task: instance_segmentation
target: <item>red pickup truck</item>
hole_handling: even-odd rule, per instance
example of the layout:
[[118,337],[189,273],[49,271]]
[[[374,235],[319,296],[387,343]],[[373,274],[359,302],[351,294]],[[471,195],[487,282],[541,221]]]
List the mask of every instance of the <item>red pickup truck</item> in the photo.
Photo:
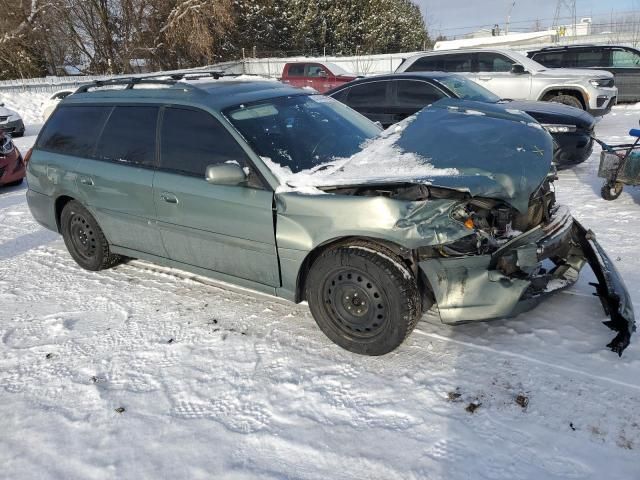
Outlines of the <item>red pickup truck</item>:
[[321,93],[358,78],[357,76],[344,70],[340,67],[332,63],[308,62],[294,62],[285,64],[282,75],[281,81],[296,87],[310,87]]

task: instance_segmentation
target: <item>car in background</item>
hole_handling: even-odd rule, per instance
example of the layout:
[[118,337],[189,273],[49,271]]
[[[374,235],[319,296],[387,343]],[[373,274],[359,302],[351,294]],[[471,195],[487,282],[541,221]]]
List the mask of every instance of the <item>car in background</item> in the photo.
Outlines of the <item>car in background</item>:
[[414,114],[426,106],[444,98],[455,98],[503,105],[505,108],[524,111],[540,123],[554,138],[554,164],[559,168],[565,168],[585,161],[591,154],[593,147],[593,137],[596,120],[592,115],[580,109],[558,103],[527,101],[503,100],[485,88],[460,75],[440,72],[417,72],[376,76],[360,79],[327,92],[326,95],[333,97],[386,128]]
[[569,46],[549,47],[538,50],[529,51],[527,55],[535,61],[549,68],[573,68],[607,70],[615,76],[615,83],[618,88],[618,102],[640,102],[640,51],[634,48],[620,45],[571,45]]
[[20,115],[16,112],[5,107],[4,103],[0,102],[0,132],[7,133],[14,137],[20,137],[24,135],[25,129],[24,123]]
[[[445,98],[405,122],[404,129],[382,131],[373,122],[332,98],[272,82],[218,81],[218,76],[192,83],[174,75],[171,80],[119,79],[87,85],[61,103],[41,131],[28,162],[28,205],[35,219],[45,227],[61,233],[71,256],[83,268],[96,271],[114,266],[126,255],[208,276],[297,302],[307,301],[318,327],[339,346],[360,354],[382,355],[400,346],[433,303],[444,324],[500,318],[528,310],[548,295],[575,282],[588,261],[596,275],[598,296],[612,319],[605,324],[618,333],[608,346],[619,355],[628,346],[635,323],[633,306],[624,282],[592,233],[586,231],[554,197],[551,137],[525,113],[488,104]],[[120,84],[124,89],[102,89]]]
[[0,186],[13,186],[21,184],[25,176],[25,163],[20,152],[13,142],[11,136],[0,131]]
[[64,89],[54,93],[46,100],[41,104],[42,110],[42,117],[45,122],[57,106],[59,102],[68,96],[74,93],[75,89]]
[[613,76],[610,72],[574,69],[549,69],[520,53],[506,49],[467,49],[423,53],[406,59],[395,72],[441,71],[460,74],[476,82],[500,97],[518,100],[549,101],[561,103],[585,110],[595,116],[605,115],[615,105],[618,91],[615,85]]
[[324,62],[291,62],[285,64],[282,74],[281,81],[292,86],[302,88],[309,87],[321,93],[353,80],[357,78],[357,76],[346,71],[334,63]]

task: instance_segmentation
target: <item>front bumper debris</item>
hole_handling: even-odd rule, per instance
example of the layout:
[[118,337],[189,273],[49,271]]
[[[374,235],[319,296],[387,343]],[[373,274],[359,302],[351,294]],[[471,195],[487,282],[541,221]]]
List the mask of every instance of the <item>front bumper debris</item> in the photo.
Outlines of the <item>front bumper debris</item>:
[[512,239],[491,255],[484,255],[428,259],[420,262],[420,268],[431,287],[443,323],[454,324],[513,316],[532,308],[548,295],[572,285],[578,278],[579,273],[585,263],[589,263],[597,278],[596,292],[611,320],[604,324],[619,333],[607,347],[620,355],[629,344],[631,335],[635,330],[634,312],[630,296],[623,281],[612,262],[599,244],[592,233],[585,230],[571,215],[566,206],[555,207],[550,220]]

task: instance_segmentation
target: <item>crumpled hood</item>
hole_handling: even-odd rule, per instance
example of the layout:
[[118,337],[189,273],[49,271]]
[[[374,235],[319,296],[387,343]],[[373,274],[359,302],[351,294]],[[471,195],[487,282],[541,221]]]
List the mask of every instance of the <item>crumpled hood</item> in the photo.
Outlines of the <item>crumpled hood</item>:
[[284,181],[289,189],[303,191],[309,187],[332,187],[350,185],[380,185],[404,182],[426,184],[467,192],[471,195],[504,200],[523,213],[527,210],[531,194],[539,187],[550,171],[553,152],[552,137],[531,117],[523,112],[500,105],[454,99],[443,99],[433,104],[397,125],[391,127],[349,159],[342,159],[330,165],[324,171],[302,172],[292,175]]

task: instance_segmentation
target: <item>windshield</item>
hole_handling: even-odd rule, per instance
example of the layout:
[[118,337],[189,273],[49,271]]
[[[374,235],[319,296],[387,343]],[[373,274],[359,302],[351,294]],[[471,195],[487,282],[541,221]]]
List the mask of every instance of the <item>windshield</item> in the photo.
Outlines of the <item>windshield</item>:
[[244,137],[258,155],[289,169],[294,173],[310,169],[329,162],[336,158],[346,158],[361,150],[363,142],[378,135],[381,129],[363,116],[336,100],[320,95],[296,95],[273,98],[268,100],[229,108],[224,113],[234,126]]
[[454,93],[460,99],[490,103],[494,103],[499,102],[500,98],[485,88],[472,81],[460,76],[448,76],[437,78],[438,81]]
[[355,75],[352,73],[347,71],[338,65],[334,63],[326,63],[326,66],[331,70],[334,75],[339,75],[337,76],[343,75],[350,76]]

